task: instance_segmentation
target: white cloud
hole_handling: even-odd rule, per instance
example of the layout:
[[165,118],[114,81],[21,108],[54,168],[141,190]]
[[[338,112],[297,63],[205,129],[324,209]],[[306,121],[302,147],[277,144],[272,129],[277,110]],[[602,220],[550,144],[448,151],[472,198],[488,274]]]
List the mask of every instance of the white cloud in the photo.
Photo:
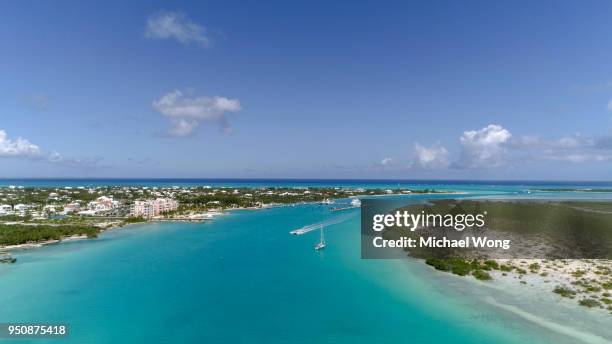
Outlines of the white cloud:
[[63,155],[55,151],[54,151],[49,154],[48,160],[51,162],[63,162],[64,160],[64,159]]
[[415,143],[414,150],[416,158],[415,163],[420,167],[426,169],[439,169],[448,167],[449,163],[448,155],[448,151],[444,147],[440,146],[435,146],[427,147],[423,146],[418,143]]
[[523,150],[534,149],[560,150],[577,149],[594,146],[596,142],[593,138],[585,137],[579,134],[573,134],[554,139],[545,139],[538,136],[523,136],[514,138],[510,141],[508,146],[513,149]]
[[45,154],[42,156],[47,162],[67,167],[89,168],[94,167],[100,167],[100,163],[103,159],[99,157],[87,157],[83,158],[67,157],[62,154],[52,150],[49,154]]
[[459,159],[455,164],[456,167],[463,168],[483,168],[498,167],[504,164],[503,158],[505,151],[505,146],[509,141],[512,136],[510,132],[499,125],[491,124],[484,128],[477,130],[465,131],[460,138],[460,142],[462,149]]
[[39,146],[33,144],[26,139],[19,137],[15,139],[9,138],[7,134],[4,130],[0,130],[0,157],[35,157],[40,156],[41,152]]
[[175,126],[168,133],[173,136],[186,136],[191,135],[200,122],[207,122],[217,125],[225,132],[230,132],[231,128],[226,115],[228,113],[241,111],[241,106],[239,100],[216,96],[212,97],[204,96],[190,98],[185,96],[180,90],[175,90],[164,95],[153,102],[153,107],[172,121]]
[[161,39],[175,39],[184,44],[195,44],[207,48],[210,44],[210,39],[205,28],[199,24],[192,21],[181,12],[171,12],[163,11],[149,17],[147,21],[146,30],[146,36],[150,38]]
[[78,159],[76,158],[66,157],[55,151],[47,152],[43,150],[37,145],[32,143],[28,140],[20,137],[14,138],[9,138],[7,134],[4,130],[0,130],[0,158],[21,158],[28,159],[35,162],[50,163],[58,165],[77,167],[91,166],[96,165],[102,159],[98,158],[82,158]]
[[394,159],[390,157],[385,157],[387,158],[381,159],[383,160],[379,163],[383,166],[389,166],[393,164],[394,163]]
[[184,136],[188,136],[192,134],[193,130],[198,126],[198,122],[194,120],[179,119],[174,121],[174,127],[167,132],[172,136],[176,136],[180,137]]
[[513,138],[508,146],[509,152],[513,154],[514,160],[523,162],[530,161],[540,161],[579,162],[595,161],[598,162],[607,161],[612,159],[611,140],[610,136],[596,137],[586,137],[579,134],[574,134],[558,138],[546,139],[536,136],[525,136],[514,139]]
[[[545,138],[536,135],[514,136],[506,129],[500,125],[492,124],[478,130],[467,130],[460,137],[460,150],[457,158],[452,158],[445,147],[438,145],[427,147],[415,142],[413,158],[404,166],[415,169],[443,169],[447,168],[474,169],[521,166],[530,163],[540,164],[553,163],[584,163],[591,162],[608,163],[612,162],[612,135],[594,136],[585,136],[578,133],[559,137]],[[386,158],[376,165],[382,166],[397,165],[397,160]]]

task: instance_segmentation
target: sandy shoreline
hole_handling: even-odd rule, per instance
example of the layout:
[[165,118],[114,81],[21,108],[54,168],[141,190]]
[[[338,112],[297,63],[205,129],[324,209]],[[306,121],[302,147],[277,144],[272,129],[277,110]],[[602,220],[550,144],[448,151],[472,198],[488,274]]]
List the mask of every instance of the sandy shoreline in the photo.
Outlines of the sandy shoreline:
[[504,272],[499,270],[489,271],[493,278],[493,284],[496,280],[505,283],[514,283],[529,288],[533,288],[558,294],[560,298],[565,298],[587,308],[598,309],[612,315],[612,260],[596,259],[560,259],[556,260],[536,259],[497,259],[497,263],[516,267],[510,272]]
[[[477,297],[483,302],[503,312],[571,339],[571,342],[595,344],[604,343],[612,343],[612,330],[609,326],[610,313],[607,309],[582,307],[578,302],[581,296],[571,299],[554,293],[555,282],[564,283],[570,283],[572,276],[570,271],[592,265],[587,261],[568,261],[566,273],[560,273],[559,276],[548,275],[549,281],[544,283],[544,277],[537,273],[520,274],[516,272],[505,272],[497,270],[488,271],[494,279],[484,281],[468,276],[462,276],[437,270],[431,266],[425,265],[423,260],[416,258],[407,258],[413,259],[426,266],[430,273],[444,276],[441,280],[446,287],[457,288],[457,297]],[[532,264],[536,261],[516,260],[503,260],[506,264],[521,268],[526,263]],[[549,268],[542,268],[541,273],[546,272]],[[501,264],[502,260],[496,260]]]

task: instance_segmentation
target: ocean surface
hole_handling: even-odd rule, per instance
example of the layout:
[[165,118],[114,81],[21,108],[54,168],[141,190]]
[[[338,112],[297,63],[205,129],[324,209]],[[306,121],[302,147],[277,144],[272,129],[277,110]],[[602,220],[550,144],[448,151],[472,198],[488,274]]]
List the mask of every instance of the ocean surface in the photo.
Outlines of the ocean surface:
[[[235,211],[207,223],[177,223],[143,224],[105,232],[97,239],[71,242],[15,253],[17,264],[0,266],[0,323],[13,322],[64,323],[70,325],[70,335],[66,339],[19,340],[15,343],[393,343],[604,343],[612,341],[609,315],[582,309],[573,302],[559,299],[554,293],[534,294],[529,287],[502,288],[497,285],[437,272],[418,260],[360,260],[359,209],[343,213],[330,212],[326,205],[307,204],[258,210]],[[481,197],[612,198],[611,193],[525,193],[528,188],[547,187],[607,187],[611,184],[532,183],[452,182],[320,181],[315,186],[389,187],[418,185],[467,192],[463,197]],[[138,185],[295,186],[314,185],[304,181],[235,181],[139,180]],[[110,184],[110,180],[1,180],[0,184],[31,186],[89,186]],[[330,223],[326,228],[327,249],[316,253],[312,247],[318,240],[317,231],[297,237],[289,235],[290,230],[321,222]],[[134,180],[112,180],[113,185],[137,184]],[[416,199],[434,196],[410,195]]]

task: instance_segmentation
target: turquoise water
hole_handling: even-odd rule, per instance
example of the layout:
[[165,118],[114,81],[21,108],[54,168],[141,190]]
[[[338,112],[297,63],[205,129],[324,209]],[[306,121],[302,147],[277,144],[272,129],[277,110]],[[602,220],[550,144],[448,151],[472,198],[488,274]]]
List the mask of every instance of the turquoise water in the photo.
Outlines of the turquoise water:
[[[514,294],[490,288],[471,280],[433,271],[421,262],[409,260],[362,260],[359,256],[359,211],[337,215],[321,205],[302,205],[253,211],[237,211],[204,224],[173,223],[140,225],[105,232],[98,239],[61,244],[17,253],[18,264],[0,266],[0,322],[58,322],[70,324],[71,334],[66,340],[21,340],[17,343],[402,343],[575,343],[578,337],[569,337],[486,302],[491,297],[503,304],[521,304]],[[612,335],[605,325],[609,319],[558,305],[541,304],[531,299],[525,307],[541,316],[576,327],[580,331],[612,340]],[[329,246],[322,252],[315,252],[312,247],[318,241],[317,232],[300,236],[288,235],[290,230],[329,219],[341,217],[341,222],[327,227],[326,236]]]

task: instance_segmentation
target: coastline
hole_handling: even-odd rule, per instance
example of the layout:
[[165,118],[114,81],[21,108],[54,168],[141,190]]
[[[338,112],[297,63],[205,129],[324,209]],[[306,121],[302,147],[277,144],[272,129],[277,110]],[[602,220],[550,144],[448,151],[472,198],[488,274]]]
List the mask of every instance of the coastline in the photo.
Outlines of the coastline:
[[[608,325],[610,317],[607,311],[596,309],[588,309],[579,305],[575,301],[561,297],[553,293],[548,289],[528,284],[524,285],[515,280],[511,274],[505,278],[494,278],[493,280],[485,281],[449,273],[445,273],[425,264],[421,258],[406,257],[407,260],[422,264],[427,272],[433,274],[435,283],[439,283],[443,292],[448,293],[455,293],[455,298],[476,298],[483,304],[499,310],[510,317],[517,318],[567,338],[572,338],[571,343],[577,342],[593,344],[612,343],[612,330]],[[572,319],[569,323],[568,316]]]
[[[559,297],[560,301],[553,299],[558,296],[549,291],[541,292],[532,288],[528,285],[524,285],[517,280],[513,279],[513,275],[509,275],[506,280],[496,278],[492,281],[488,282],[484,282],[469,278],[466,279],[460,276],[455,276],[451,274],[440,274],[432,269],[421,261],[419,263],[425,267],[431,275],[446,275],[452,279],[461,280],[465,281],[469,285],[491,289],[510,291],[517,295],[517,302],[525,302],[531,300],[536,300],[543,305],[545,300],[548,304],[552,304],[554,309],[561,309],[566,306],[578,315],[583,314],[589,317],[581,318],[580,322],[586,319],[593,319],[593,314],[602,315],[603,318],[609,319],[606,314],[585,309],[578,306],[575,301],[565,300]],[[510,300],[495,296],[492,305],[498,308],[505,318],[508,314],[515,315],[522,318],[534,326],[543,327],[540,331],[544,332],[544,328],[556,332],[557,334],[580,340],[587,338],[586,343],[601,343],[600,337],[586,336],[581,336],[586,332],[579,326],[573,326],[569,334],[563,333],[555,330],[557,324],[565,324],[562,319],[552,317],[548,317],[546,311],[542,311],[543,313],[534,312],[533,309],[522,307],[525,306],[516,304]],[[318,209],[325,212],[325,208],[316,206],[316,202],[301,202],[290,204],[271,204],[264,207],[236,208],[225,209],[223,213],[239,212],[246,210],[258,210],[271,208],[294,207],[298,207],[305,204],[314,205]],[[103,231],[121,228],[124,226],[109,226],[102,230]],[[608,339],[607,334],[604,329],[603,332],[597,332],[598,335]],[[328,257],[332,257],[335,254],[333,246],[330,251],[324,253],[329,253]],[[154,222],[152,221],[133,223],[134,224],[147,225]],[[225,258],[219,258],[223,262],[229,259],[226,255]],[[41,245],[34,244],[32,248],[41,247]],[[55,244],[59,242],[50,242],[43,245]],[[505,306],[514,306],[515,308],[509,309]],[[182,222],[169,219],[169,222]],[[464,282],[457,285],[466,286]],[[59,243],[70,240],[60,240]],[[537,296],[546,296],[540,299]],[[126,230],[129,224],[125,224]],[[53,249],[59,251],[61,248]],[[458,292],[465,292],[465,289]],[[543,319],[549,322],[542,322]],[[562,307],[558,306],[562,303]]]
[[[612,307],[610,295],[611,284],[609,278],[612,268],[612,261],[600,260],[557,260],[549,261],[542,259],[495,259],[499,265],[512,266],[510,270],[491,269],[486,272],[491,275],[493,281],[483,283],[502,283],[512,282],[519,287],[535,287],[550,293],[554,292],[558,294],[560,298],[575,299],[579,302],[597,297],[596,301],[589,301],[580,305],[590,308],[597,308],[603,312],[612,314]],[[98,233],[130,226],[136,224],[146,224],[158,222],[206,222],[211,221],[218,216],[235,211],[250,210],[259,210],[280,207],[293,207],[301,205],[313,205],[321,203],[316,200],[311,202],[279,203],[272,203],[251,207],[240,207],[212,210],[197,214],[190,214],[171,217],[156,217],[140,222],[128,223],[121,221],[102,222],[95,225],[100,229]],[[71,235],[55,240],[50,240],[12,245],[0,246],[0,252],[8,252],[33,249],[45,246],[80,240],[91,239],[86,235]],[[375,195],[365,197],[409,197],[414,195],[433,194],[437,195],[452,194],[468,194],[468,192],[430,192],[432,193]],[[596,273],[591,269],[599,265],[606,274]],[[559,291],[555,291],[554,287],[565,288]],[[592,286],[587,284],[587,279]],[[337,201],[344,199],[333,199]]]
[[[55,244],[60,244],[64,242],[69,242],[85,240],[92,240],[97,238],[91,238],[86,235],[68,235],[70,236],[65,236],[58,239],[47,240],[38,242],[30,242],[21,244],[9,245],[0,245],[0,253],[4,252],[8,252],[20,250],[27,250],[31,249],[40,248],[44,246]],[[99,233],[101,233],[110,230],[126,227],[132,225],[140,224],[149,222],[143,222],[141,223],[125,223],[117,225],[99,226]]]
[[[319,202],[299,202],[301,203],[277,204],[265,204],[259,207],[241,207],[224,209],[221,211],[207,212],[203,213],[207,215],[212,215],[212,217],[204,218],[153,218],[140,222],[129,223],[123,222],[102,222],[96,225],[99,229],[98,234],[111,230],[122,229],[126,229],[131,226],[138,225],[142,225],[159,222],[177,223],[184,222],[200,222],[213,221],[215,217],[224,215],[233,211],[248,210],[258,210],[267,209],[275,207],[292,206],[302,204],[317,203]],[[71,235],[57,239],[11,245],[0,245],[0,253],[4,252],[9,253],[13,251],[27,250],[39,248],[49,245],[58,244],[65,242],[70,242],[82,240],[95,240],[95,237],[91,238],[86,235]]]
[[574,306],[584,312],[595,312],[607,317],[612,315],[612,260],[602,259],[558,259],[554,260],[540,259],[492,259],[480,262],[482,270],[481,274],[471,273],[462,273],[444,269],[436,264],[421,258],[405,256],[409,259],[415,259],[425,264],[434,272],[470,281],[477,282],[481,285],[492,287],[514,288],[521,291],[530,291],[537,292],[552,298],[555,303],[566,303]]

